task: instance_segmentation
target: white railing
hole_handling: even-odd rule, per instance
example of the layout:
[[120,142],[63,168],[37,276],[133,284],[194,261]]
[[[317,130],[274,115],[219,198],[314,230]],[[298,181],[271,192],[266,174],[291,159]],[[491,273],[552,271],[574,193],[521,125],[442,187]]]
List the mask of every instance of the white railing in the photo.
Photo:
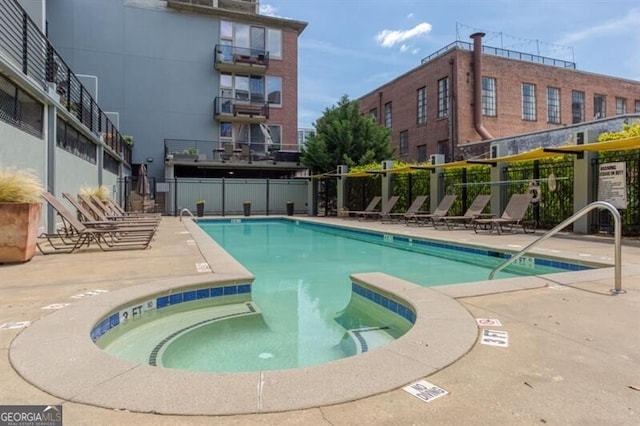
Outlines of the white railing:
[[619,211],[610,203],[602,201],[595,201],[586,206],[536,240],[526,246],[519,252],[508,259],[493,270],[489,275],[490,280],[494,278],[495,274],[503,269],[518,259],[541,242],[554,235],[592,210],[599,208],[609,210],[614,219],[614,272],[615,288],[610,290],[612,294],[623,294],[627,292],[622,289],[621,268],[621,217]]

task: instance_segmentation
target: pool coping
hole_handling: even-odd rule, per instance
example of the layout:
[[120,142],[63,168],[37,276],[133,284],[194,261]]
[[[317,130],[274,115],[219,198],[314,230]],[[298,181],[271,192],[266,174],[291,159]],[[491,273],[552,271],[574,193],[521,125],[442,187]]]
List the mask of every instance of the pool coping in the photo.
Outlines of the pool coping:
[[[100,295],[49,315],[31,325],[15,338],[10,349],[10,362],[23,378],[43,390],[62,399],[102,407],[140,412],[192,415],[225,415],[287,411],[346,402],[389,391],[430,375],[454,362],[470,350],[476,342],[478,330],[475,320],[454,298],[459,297],[540,287],[549,285],[549,278],[530,277],[433,288],[425,288],[382,273],[357,274],[352,276],[353,281],[371,285],[407,301],[416,312],[416,322],[413,328],[399,339],[385,346],[360,355],[316,366],[298,369],[228,374],[201,373],[157,368],[116,359],[96,347],[89,337],[91,328],[106,314],[135,299],[143,299],[164,290],[206,283],[238,283],[253,279],[252,275],[203,232],[199,226],[187,219],[185,224],[214,272],[212,277],[193,276],[160,280]],[[580,278],[584,271],[553,274],[560,281]]]

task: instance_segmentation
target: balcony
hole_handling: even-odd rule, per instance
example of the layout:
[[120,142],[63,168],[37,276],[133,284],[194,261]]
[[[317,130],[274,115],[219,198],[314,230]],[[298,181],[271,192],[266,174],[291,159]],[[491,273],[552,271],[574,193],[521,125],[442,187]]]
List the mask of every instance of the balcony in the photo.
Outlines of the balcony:
[[230,163],[236,166],[266,166],[271,167],[276,165],[285,166],[300,166],[300,153],[297,149],[291,150],[282,150],[281,144],[274,143],[270,144],[263,141],[211,141],[197,140],[165,139],[165,161],[175,164],[186,165],[196,163],[200,166],[213,166]]
[[265,50],[249,48],[244,48],[225,45],[216,45],[214,59],[214,68],[221,72],[238,73],[247,73],[257,75],[264,75],[269,65],[269,52]]
[[203,13],[212,12],[218,9],[228,11],[252,14],[258,14],[259,10],[259,2],[256,0],[167,0],[167,6],[180,10],[184,10]]
[[241,99],[221,97],[216,97],[214,103],[214,117],[217,121],[230,122],[255,123],[265,123],[269,117],[269,104],[263,101],[256,101]]

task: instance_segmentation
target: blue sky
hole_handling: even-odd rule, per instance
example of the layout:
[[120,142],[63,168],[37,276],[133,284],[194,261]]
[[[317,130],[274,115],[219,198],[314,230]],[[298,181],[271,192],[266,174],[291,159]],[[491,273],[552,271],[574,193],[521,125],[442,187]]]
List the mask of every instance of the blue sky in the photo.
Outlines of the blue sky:
[[487,45],[576,62],[578,70],[636,80],[640,80],[640,0],[517,0],[469,1],[339,0],[261,0],[261,13],[309,22],[299,39],[299,127],[309,127],[345,94],[351,99],[356,99],[419,65],[421,59],[458,39],[467,42],[471,33],[481,30],[487,34],[483,41]]

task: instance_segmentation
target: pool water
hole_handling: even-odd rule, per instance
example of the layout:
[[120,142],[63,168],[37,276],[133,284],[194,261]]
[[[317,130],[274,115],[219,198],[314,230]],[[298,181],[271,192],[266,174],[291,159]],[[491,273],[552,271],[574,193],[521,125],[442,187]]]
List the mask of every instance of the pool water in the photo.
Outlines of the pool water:
[[[132,330],[122,328],[97,344],[107,351],[123,358],[165,367],[201,371],[232,372],[295,368],[319,364],[347,357],[382,346],[406,333],[412,324],[406,319],[357,295],[352,296],[351,273],[382,272],[425,286],[431,286],[485,280],[492,269],[504,260],[503,254],[490,252],[483,255],[470,250],[454,250],[412,239],[325,226],[290,220],[236,220],[198,221],[201,228],[255,276],[251,291],[251,313],[242,303],[228,306],[203,306],[183,312],[182,308],[174,307],[155,313],[156,319],[142,322]],[[502,271],[497,278],[548,273],[566,270],[539,265],[525,259],[520,264]],[[151,363],[149,353],[158,354]]]

